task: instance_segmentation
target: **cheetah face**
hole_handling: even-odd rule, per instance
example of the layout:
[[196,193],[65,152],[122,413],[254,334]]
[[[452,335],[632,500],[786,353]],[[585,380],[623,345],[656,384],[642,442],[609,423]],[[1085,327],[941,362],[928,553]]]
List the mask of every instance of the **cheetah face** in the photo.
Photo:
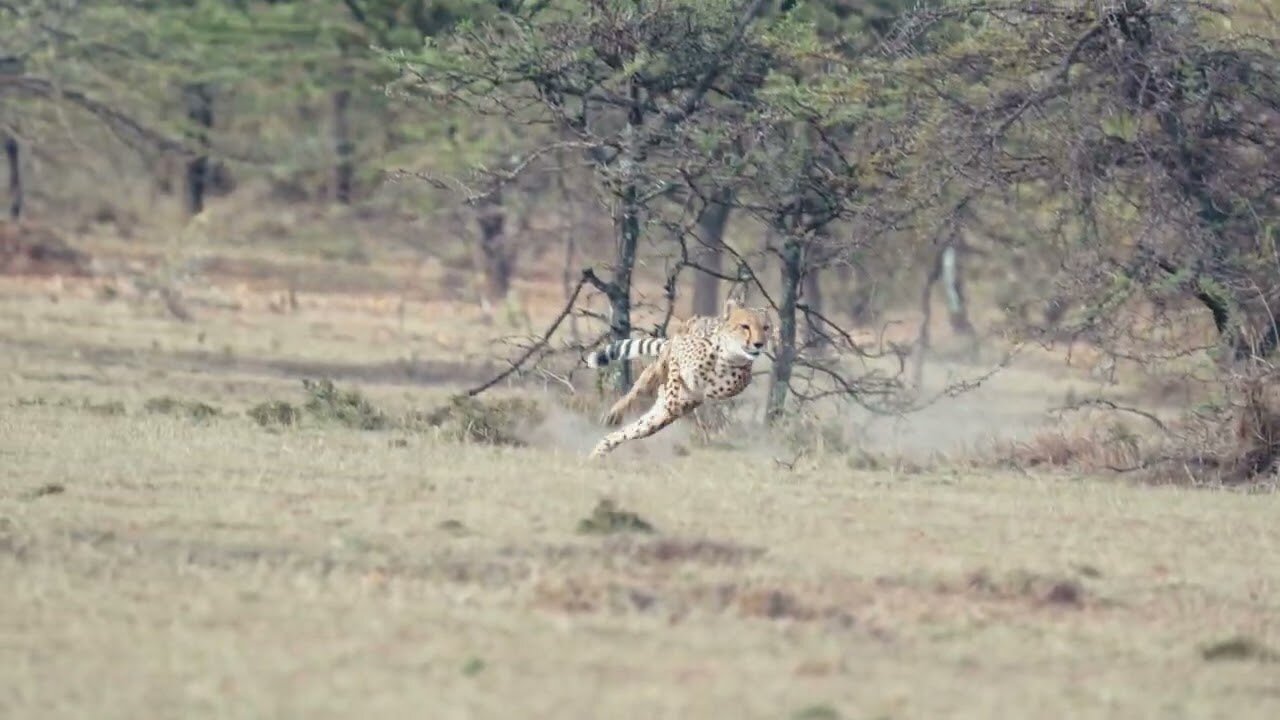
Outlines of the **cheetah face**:
[[732,300],[728,300],[722,316],[723,324],[722,328],[723,347],[733,359],[750,363],[759,356],[770,336],[771,327],[767,311],[762,308],[744,308]]

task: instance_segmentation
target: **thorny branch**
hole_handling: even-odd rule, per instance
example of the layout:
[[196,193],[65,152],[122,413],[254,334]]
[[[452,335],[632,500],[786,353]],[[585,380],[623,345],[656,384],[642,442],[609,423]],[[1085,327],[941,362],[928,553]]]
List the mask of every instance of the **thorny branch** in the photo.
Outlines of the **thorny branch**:
[[27,75],[8,76],[0,74],[0,93],[7,87],[23,92],[53,100],[60,99],[66,100],[95,116],[118,133],[125,131],[161,149],[189,155],[196,154],[184,145],[145,125],[129,115],[116,109],[77,90],[61,87],[46,79]]
[[1163,433],[1169,433],[1169,429],[1164,422],[1152,413],[1130,406],[1121,405],[1113,401],[1101,398],[1090,398],[1052,409],[1055,413],[1078,411],[1091,406],[1104,407],[1111,410],[1129,413],[1139,416],[1149,421]]
[[530,357],[539,350],[547,345],[554,334],[564,320],[572,312],[582,288],[591,281],[600,282],[589,269],[584,271],[573,291],[560,312],[540,338],[524,352],[521,356],[511,363],[510,367],[490,380],[463,393],[467,397],[473,397],[480,394],[501,382],[519,370]]

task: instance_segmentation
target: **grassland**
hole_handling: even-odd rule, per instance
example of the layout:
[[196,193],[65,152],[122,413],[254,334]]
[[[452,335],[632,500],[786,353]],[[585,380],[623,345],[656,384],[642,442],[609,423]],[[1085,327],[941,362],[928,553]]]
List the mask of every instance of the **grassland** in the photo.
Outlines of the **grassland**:
[[[758,437],[697,446],[683,427],[594,465],[583,458],[601,430],[589,417],[554,407],[517,448],[461,443],[430,429],[357,430],[330,422],[263,428],[244,413],[265,398],[302,402],[301,377],[332,376],[393,416],[438,404],[453,386],[486,376],[487,333],[504,333],[464,306],[411,297],[406,307],[376,292],[301,293],[296,310],[280,311],[276,289],[225,284],[194,307],[195,321],[178,323],[154,300],[107,299],[99,284],[0,279],[0,601],[0,718],[420,717],[439,718],[922,718],[957,717],[1280,718],[1280,508],[1275,495],[1134,485],[1123,480],[929,465],[929,471],[872,470],[831,448],[787,465]],[[1020,426],[1080,379],[1042,363],[1024,367],[925,416],[914,435]],[[652,527],[646,533],[599,508],[603,498]]]

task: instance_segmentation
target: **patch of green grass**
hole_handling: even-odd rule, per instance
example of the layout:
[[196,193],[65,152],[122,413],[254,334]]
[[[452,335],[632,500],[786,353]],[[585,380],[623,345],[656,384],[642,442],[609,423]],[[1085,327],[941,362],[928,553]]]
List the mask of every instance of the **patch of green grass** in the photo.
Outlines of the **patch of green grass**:
[[[411,432],[436,431],[441,438],[449,441],[520,447],[527,445],[521,434],[545,417],[536,400],[519,397],[501,398],[492,400],[461,396],[454,397],[441,407],[428,411],[414,411],[398,416],[384,412],[358,390],[338,388],[332,381],[305,379],[303,384],[308,396],[301,406],[274,399],[254,405],[247,413],[257,424],[266,428],[299,426],[306,420],[320,425],[339,426],[357,430],[403,430]],[[397,438],[389,441],[391,447],[408,447],[407,438]]]
[[303,385],[308,397],[303,407],[307,414],[320,421],[332,423],[353,429],[366,430],[382,430],[392,426],[392,420],[375,406],[357,390],[340,390],[328,379],[317,380],[303,379]]
[[619,509],[613,500],[606,498],[600,500],[589,517],[581,519],[577,526],[577,532],[584,534],[613,534],[627,532],[652,533],[656,530],[652,524],[642,518],[634,512]]

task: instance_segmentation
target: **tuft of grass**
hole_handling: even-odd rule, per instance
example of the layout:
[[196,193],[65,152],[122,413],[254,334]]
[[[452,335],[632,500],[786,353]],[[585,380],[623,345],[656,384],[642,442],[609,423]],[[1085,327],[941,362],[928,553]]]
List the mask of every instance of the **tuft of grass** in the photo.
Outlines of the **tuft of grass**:
[[349,428],[363,430],[382,430],[392,426],[392,421],[357,390],[340,390],[328,379],[317,380],[303,379],[303,386],[309,396],[303,408],[309,415],[322,422],[334,423]]
[[222,415],[220,408],[200,401],[180,399],[169,396],[160,396],[148,399],[144,404],[144,410],[157,414],[185,416],[195,420],[204,420]]
[[62,494],[67,490],[62,483],[46,483],[30,490],[20,493],[19,497],[24,500],[33,500],[48,496]]
[[486,669],[487,664],[482,658],[476,657],[471,657],[462,665],[462,674],[468,677],[472,677],[478,675]]
[[589,517],[581,519],[577,526],[577,532],[583,534],[613,534],[627,532],[651,533],[655,531],[654,526],[633,512],[619,509],[613,500],[606,498],[600,500]]
[[120,401],[108,401],[101,403],[94,403],[85,399],[81,405],[81,409],[90,414],[107,417],[119,417],[127,414],[125,405]]
[[87,400],[82,403],[81,409],[91,414],[107,417],[116,417],[123,416],[127,414],[125,406],[121,401],[109,401],[102,403],[93,403]]
[[302,411],[297,407],[285,401],[271,400],[257,404],[247,411],[247,415],[262,427],[271,427],[282,426],[289,427],[296,426],[301,419]]
[[1245,661],[1249,660],[1267,663],[1280,662],[1280,653],[1257,640],[1246,636],[1235,636],[1202,646],[1200,653],[1202,658],[1207,661]]
[[[527,445],[520,435],[530,426],[544,418],[536,401],[523,398],[510,398],[486,400],[462,396],[455,397],[442,407],[426,412],[416,411],[400,416],[389,415],[380,409],[358,391],[340,389],[328,380],[307,380],[302,381],[309,396],[303,405],[297,406],[284,401],[269,401],[258,404],[248,411],[248,415],[263,427],[290,427],[300,425],[304,418],[323,424],[334,424],[357,430],[386,430],[397,429],[413,432],[434,429],[446,440],[512,446]],[[391,447],[407,447],[408,441],[402,437],[388,441]]]
[[1069,469],[1087,473],[1101,473],[1138,467],[1144,463],[1149,453],[1138,436],[1123,424],[1115,423],[1110,425],[1079,428],[1058,428],[1041,431],[1025,442],[1001,443],[996,452],[1005,459],[1001,464],[1022,469],[1037,468]]
[[119,401],[108,401],[101,403],[95,403],[87,399],[83,399],[79,402],[66,398],[51,402],[43,397],[35,397],[31,398],[19,398],[13,402],[15,407],[50,407],[76,409],[90,414],[107,417],[116,416],[125,416],[127,412],[125,405]]
[[455,536],[465,536],[470,534],[470,530],[461,521],[454,519],[446,519],[437,524],[437,528],[445,532]]
[[525,446],[525,442],[520,436],[522,431],[543,418],[543,413],[535,401],[522,398],[506,398],[488,401],[466,396],[455,396],[444,406],[426,413],[412,413],[403,421],[407,428],[422,427],[434,428],[445,438],[453,441],[512,446]]
[[1081,582],[1074,578],[1062,576],[1051,576],[1025,571],[1014,571],[1001,576],[995,576],[984,568],[971,574],[966,581],[969,591],[982,595],[1001,598],[1022,598],[1046,605],[1064,606],[1077,608],[1085,606],[1087,593]]

